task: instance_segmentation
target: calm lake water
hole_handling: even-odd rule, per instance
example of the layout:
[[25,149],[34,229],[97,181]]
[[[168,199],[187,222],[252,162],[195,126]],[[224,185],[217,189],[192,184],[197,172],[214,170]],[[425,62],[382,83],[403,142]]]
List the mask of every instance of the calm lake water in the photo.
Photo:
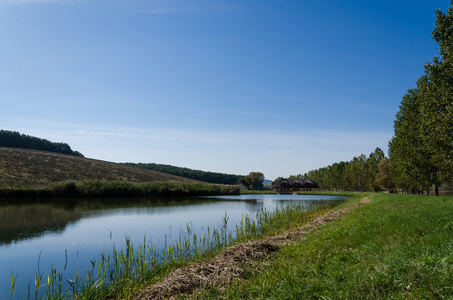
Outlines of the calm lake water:
[[272,210],[279,205],[284,205],[291,202],[301,202],[312,205],[325,205],[332,206],[341,203],[346,197],[298,195],[243,195],[235,196],[169,198],[133,199],[91,199],[87,201],[62,199],[51,204],[36,204],[8,206],[0,206],[0,300],[11,298],[11,275],[17,276],[14,299],[23,299],[27,297],[29,282],[31,286],[32,299],[34,295],[34,272],[40,272],[46,278],[52,267],[63,273],[64,278],[73,279],[77,270],[84,276],[91,264],[90,260],[97,259],[103,251],[110,252],[114,246],[119,250],[125,247],[127,236],[135,246],[142,245],[145,237],[148,245],[162,249],[167,245],[178,241],[180,232],[185,232],[188,224],[196,234],[205,234],[208,227],[212,229],[221,227],[225,214],[229,217],[228,228],[233,229],[239,224],[243,215],[247,215],[254,219],[256,213],[264,209]]

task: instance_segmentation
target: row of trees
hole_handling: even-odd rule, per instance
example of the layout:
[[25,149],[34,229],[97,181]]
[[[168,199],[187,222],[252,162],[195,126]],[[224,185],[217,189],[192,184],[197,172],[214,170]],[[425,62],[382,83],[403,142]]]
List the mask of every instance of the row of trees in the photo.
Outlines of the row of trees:
[[321,189],[339,191],[377,191],[383,184],[381,177],[386,176],[385,171],[385,166],[388,161],[385,157],[384,153],[380,148],[376,148],[368,157],[363,154],[348,162],[343,162],[335,163],[329,166],[315,170],[310,171],[303,175],[293,175],[289,178],[309,178],[318,183]]
[[385,158],[383,152],[378,148],[368,157],[362,155],[349,162],[342,162],[295,177],[308,177],[317,182],[321,188],[331,190],[351,190],[360,191],[375,190],[381,187],[392,191],[397,188],[407,192],[429,193],[433,186],[437,196],[439,192],[439,185],[453,181],[453,8],[449,7],[447,14],[438,9],[436,13],[436,25],[432,36],[439,46],[439,55],[433,58],[432,62],[425,64],[425,72],[416,83],[416,88],[409,89],[402,99],[394,124],[394,135],[389,144],[389,159]]
[[434,57],[432,62],[425,64],[425,74],[418,79],[415,88],[409,90],[403,98],[394,123],[394,136],[389,144],[390,174],[395,185],[400,188],[408,190],[428,191],[434,186],[437,195],[440,184],[453,180],[453,9],[449,8],[446,14],[440,10],[436,10],[436,25],[432,36],[439,46],[439,56]]
[[14,131],[0,130],[0,147],[20,148],[38,150],[66,154],[83,157],[81,153],[77,151],[73,151],[69,145],[65,143],[59,143],[51,142],[47,140],[19,133]]
[[230,184],[235,185],[242,176],[241,175],[223,174],[225,173],[208,172],[199,170],[195,170],[188,168],[179,167],[168,165],[163,164],[147,163],[123,163],[126,165],[137,167],[149,170],[161,172],[179,176],[192,179],[206,182],[210,183],[221,184]]
[[253,190],[258,190],[263,189],[264,174],[260,172],[251,172],[246,176],[203,171],[199,170],[195,170],[188,168],[178,167],[169,165],[152,163],[122,163],[125,165],[166,173],[183,177],[206,182],[210,183],[234,185],[241,183]]

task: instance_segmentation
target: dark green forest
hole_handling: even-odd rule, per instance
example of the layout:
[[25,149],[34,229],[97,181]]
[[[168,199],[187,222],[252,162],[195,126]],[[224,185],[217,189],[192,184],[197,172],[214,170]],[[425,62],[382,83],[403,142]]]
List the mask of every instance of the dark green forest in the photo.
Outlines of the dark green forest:
[[20,148],[27,149],[39,150],[44,151],[53,152],[83,157],[81,153],[77,151],[73,151],[69,145],[65,143],[58,143],[52,142],[47,140],[23,134],[21,134],[18,132],[4,130],[0,130],[0,147]]
[[368,156],[361,155],[348,162],[341,162],[294,177],[308,177],[318,183],[323,190],[374,191],[384,188],[391,192],[398,190],[408,193],[430,193],[433,189],[437,196],[441,185],[451,185],[453,178],[453,8],[449,7],[447,13],[443,13],[439,8],[436,12],[436,23],[432,36],[438,45],[439,53],[432,61],[424,65],[424,74],[417,80],[415,88],[410,88],[403,97],[394,122],[394,135],[389,143],[389,154],[387,159],[379,148]]
[[201,181],[210,183],[221,184],[237,184],[238,180],[245,176],[237,175],[220,173],[212,172],[208,172],[199,170],[195,170],[188,168],[171,166],[171,165],[160,164],[150,163],[123,163],[126,165],[145,169],[155,171],[166,173],[179,176]]

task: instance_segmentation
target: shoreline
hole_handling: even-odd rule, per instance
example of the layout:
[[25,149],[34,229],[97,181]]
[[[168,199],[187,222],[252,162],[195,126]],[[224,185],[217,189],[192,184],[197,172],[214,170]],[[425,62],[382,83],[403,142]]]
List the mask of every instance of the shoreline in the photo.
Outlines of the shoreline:
[[241,280],[241,277],[247,264],[261,260],[278,251],[286,244],[291,244],[296,243],[310,233],[347,212],[358,207],[369,203],[369,196],[361,199],[359,203],[349,205],[344,208],[337,210],[332,210],[319,216],[305,225],[301,227],[289,230],[281,234],[263,238],[253,241],[242,242],[234,245],[223,250],[214,257],[205,261],[199,261],[187,266],[174,270],[160,281],[141,290],[133,299],[137,300],[160,299],[176,298],[181,296],[188,297],[202,290],[207,287],[212,287],[221,288],[226,286],[234,280]]

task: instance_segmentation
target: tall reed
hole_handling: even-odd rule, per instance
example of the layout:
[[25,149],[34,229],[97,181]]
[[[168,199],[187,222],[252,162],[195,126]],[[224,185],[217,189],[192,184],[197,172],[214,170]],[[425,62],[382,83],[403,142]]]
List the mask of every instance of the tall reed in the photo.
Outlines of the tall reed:
[[[114,246],[111,252],[104,252],[96,259],[91,260],[91,266],[85,277],[81,278],[78,270],[74,279],[64,280],[62,273],[52,267],[48,274],[35,273],[35,300],[45,297],[47,299],[79,299],[110,298],[115,297],[134,286],[151,282],[169,270],[188,263],[193,260],[209,256],[234,243],[251,239],[278,231],[287,226],[304,223],[319,211],[317,206],[298,204],[290,204],[286,206],[280,206],[273,210],[261,210],[254,219],[247,215],[243,215],[239,224],[233,229],[228,228],[229,218],[226,213],[218,229],[207,227],[207,232],[203,235],[195,234],[192,224],[187,224],[185,230],[180,230],[178,241],[165,246],[161,251],[144,237],[143,242],[137,247],[131,242],[130,238],[126,237],[125,249],[118,249]],[[45,275],[47,276],[44,284],[41,283]],[[12,281],[13,288],[15,279],[13,276]]]
[[142,197],[165,196],[202,196],[225,195],[238,195],[240,192],[238,186],[203,183],[169,182],[158,182],[138,183],[119,181],[99,181],[95,180],[73,181],[72,180],[58,182],[46,188],[0,188],[0,198],[9,199],[25,198],[78,197],[86,198],[97,197]]

